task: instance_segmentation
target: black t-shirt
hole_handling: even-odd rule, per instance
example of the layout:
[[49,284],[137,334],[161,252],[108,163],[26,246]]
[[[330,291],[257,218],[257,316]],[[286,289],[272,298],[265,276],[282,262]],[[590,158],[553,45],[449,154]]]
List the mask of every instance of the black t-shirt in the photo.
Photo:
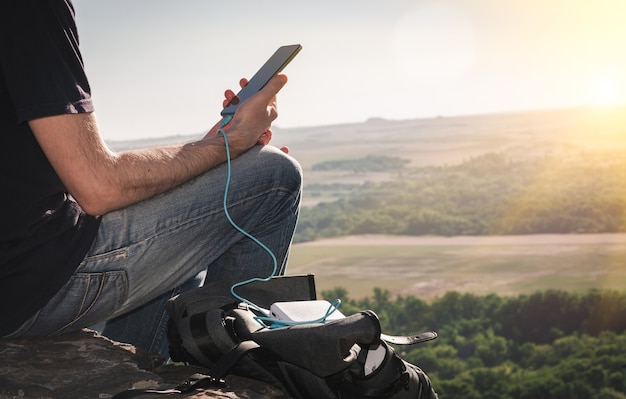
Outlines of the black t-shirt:
[[68,280],[91,246],[98,229],[99,219],[85,214],[77,203],[72,199],[40,148],[26,121],[46,116],[93,111],[89,85],[83,69],[74,17],[74,10],[70,0],[0,0],[0,268],[0,337],[14,331],[44,305]]

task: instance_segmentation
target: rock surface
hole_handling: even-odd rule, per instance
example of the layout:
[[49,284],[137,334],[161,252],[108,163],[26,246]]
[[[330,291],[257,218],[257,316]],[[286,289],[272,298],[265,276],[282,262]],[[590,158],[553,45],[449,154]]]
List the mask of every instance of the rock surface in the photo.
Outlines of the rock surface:
[[[0,399],[22,398],[27,399],[106,399],[128,389],[166,389],[174,387],[195,373],[207,373],[207,370],[192,366],[166,365],[162,356],[148,354],[138,350],[134,346],[111,341],[90,330],[83,330],[59,337],[37,340],[0,340]],[[229,375],[226,379],[226,386],[199,390],[187,394],[171,395],[148,394],[140,396],[141,399],[172,398],[290,398],[285,393],[262,382]]]

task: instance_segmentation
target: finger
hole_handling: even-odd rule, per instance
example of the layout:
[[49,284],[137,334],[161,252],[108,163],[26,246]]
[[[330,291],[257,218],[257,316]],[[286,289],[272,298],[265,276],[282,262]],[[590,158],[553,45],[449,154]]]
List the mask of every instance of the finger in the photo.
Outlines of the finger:
[[280,150],[286,154],[289,154],[289,148],[287,146],[283,146],[279,148],[281,149]]
[[236,96],[236,94],[231,90],[229,89],[224,92],[225,101],[224,99],[223,103],[223,107],[225,107],[230,104],[230,103]]
[[257,143],[262,145],[266,145],[270,143],[272,136],[272,131],[268,129],[267,131],[262,134],[259,138]]
[[249,82],[247,78],[241,78],[239,83],[241,88],[245,87],[248,83]]

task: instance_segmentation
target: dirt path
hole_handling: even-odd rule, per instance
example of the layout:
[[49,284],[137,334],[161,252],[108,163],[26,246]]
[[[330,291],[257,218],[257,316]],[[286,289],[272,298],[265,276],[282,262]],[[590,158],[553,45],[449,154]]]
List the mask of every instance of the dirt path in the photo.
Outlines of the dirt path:
[[546,234],[502,236],[462,236],[450,237],[428,236],[400,236],[378,235],[347,236],[298,244],[295,246],[324,246],[411,246],[463,246],[532,245],[559,245],[563,244],[570,245],[626,244],[626,232],[617,234]]

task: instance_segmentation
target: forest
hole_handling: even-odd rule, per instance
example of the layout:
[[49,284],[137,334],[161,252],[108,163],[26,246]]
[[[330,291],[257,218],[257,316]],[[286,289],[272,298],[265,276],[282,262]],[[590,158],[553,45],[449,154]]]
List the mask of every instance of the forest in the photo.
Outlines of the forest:
[[413,346],[396,348],[406,360],[420,367],[429,375],[441,399],[626,399],[626,292],[597,290],[581,293],[551,290],[512,297],[502,297],[495,294],[479,296],[468,293],[449,292],[429,303],[414,297],[392,297],[387,291],[376,289],[371,297],[352,301],[343,287],[320,293],[322,297],[330,301],[341,298],[341,311],[345,314],[352,314],[365,309],[374,310],[380,317],[384,332],[390,334],[408,334],[432,330],[438,333],[438,339]]
[[456,165],[435,166],[412,168],[399,158],[393,163],[389,157],[369,157],[347,162],[327,162],[313,167],[322,168],[333,167],[358,173],[395,168],[396,177],[390,181],[337,186],[320,184],[305,187],[305,196],[315,196],[323,193],[342,192],[334,202],[323,202],[302,209],[295,241],[300,242],[346,235],[372,234],[453,236],[458,235],[498,235],[556,233],[610,233],[626,231],[626,155],[619,152],[589,152],[578,150],[564,154],[543,154],[539,156],[513,157],[503,152],[494,152],[475,157]]
[[[346,161],[327,161],[314,165],[313,169],[362,176],[361,183],[318,183],[305,186],[305,195],[324,199],[302,209],[295,241],[300,242],[349,235],[371,234],[432,236],[613,233],[626,232],[626,154],[616,150],[592,150],[570,147],[560,151],[545,150],[488,152],[454,164],[415,167],[405,160],[386,156],[368,157]],[[621,291],[603,290],[577,291],[548,290],[514,296],[480,295],[452,291],[428,301],[412,296],[392,296],[389,291],[377,288],[372,295],[363,299],[351,299],[343,287],[320,293],[328,301],[342,299],[341,312],[350,314],[366,309],[374,310],[380,317],[384,332],[390,334],[409,334],[432,330],[438,332],[438,339],[409,347],[396,347],[406,360],[422,368],[430,377],[441,399],[626,399],[626,288]],[[368,181],[367,175],[376,172],[387,172],[391,179]]]

